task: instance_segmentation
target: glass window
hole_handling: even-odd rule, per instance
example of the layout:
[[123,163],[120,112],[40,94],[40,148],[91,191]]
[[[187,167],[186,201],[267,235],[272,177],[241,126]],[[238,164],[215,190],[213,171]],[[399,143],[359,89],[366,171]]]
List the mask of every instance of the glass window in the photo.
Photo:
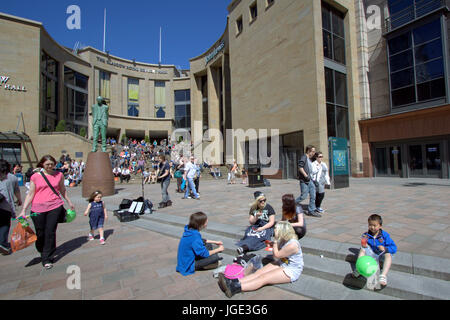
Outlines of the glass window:
[[332,55],[333,50],[332,45],[332,37],[330,32],[323,30],[323,41],[324,57],[328,58],[329,59],[333,59],[333,53]]
[[335,102],[334,91],[334,87],[333,70],[329,69],[330,68],[325,68],[325,75],[326,95],[326,101],[329,102],[333,103]]
[[412,145],[410,146],[409,147],[409,166],[411,173],[411,175],[423,175],[423,170],[422,149],[422,145]]
[[417,82],[419,83],[431,80],[445,76],[444,75],[443,59],[438,59],[438,60],[434,60],[430,62],[416,66],[416,74]]
[[344,19],[344,15],[335,9],[324,3],[322,3],[322,17],[323,37],[323,41],[324,57],[335,61],[344,65],[346,61],[345,56],[345,42]]
[[336,117],[336,123],[337,127],[336,133],[336,137],[345,138],[349,141],[349,131],[348,112],[348,108],[347,108],[336,106],[336,112],[337,110]]
[[240,17],[236,20],[236,33],[239,34],[242,32],[243,28],[243,23],[242,16]]
[[343,14],[339,12],[336,10],[332,10],[332,23],[333,33],[342,37],[344,37],[344,19]]
[[415,48],[415,56],[416,64],[418,64],[437,58],[442,57],[443,52],[442,49],[442,42],[440,38],[435,40],[419,46]]
[[423,101],[430,100],[438,98],[445,96],[445,82],[444,78],[440,78],[442,79],[439,79],[423,83],[417,85],[417,89],[418,99],[419,101]]
[[336,137],[336,126],[335,121],[336,117],[335,112],[335,106],[331,104],[327,104],[327,123],[328,137]]
[[427,174],[430,175],[440,175],[441,169],[440,144],[428,144],[424,147],[426,147],[426,154],[427,170]]
[[339,105],[347,106],[348,104],[347,97],[347,93],[346,76],[345,74],[335,71],[334,70],[335,78],[335,88],[336,104],[341,104]]
[[322,6],[322,28],[331,32],[331,13],[328,7],[326,6]]
[[442,0],[388,0],[388,5],[390,16],[391,23],[391,27],[394,28],[401,26],[411,21],[427,14],[437,9],[443,5]]
[[128,103],[127,112],[128,116],[137,117],[139,116],[139,79],[132,78],[128,78]]
[[387,168],[386,149],[384,148],[376,148],[375,155],[375,161],[377,174],[382,175],[387,175]]
[[403,34],[388,41],[389,50],[389,54],[392,55],[408,49],[411,48],[411,34],[412,33],[408,32],[404,34]]
[[443,59],[443,50],[440,18],[407,32],[388,41],[391,90],[392,108],[396,108],[411,104],[418,103],[423,101],[445,97],[445,84],[443,80],[445,77]]
[[110,97],[111,99],[110,92],[110,82],[111,74],[108,72],[103,71],[99,71],[99,95],[102,96],[107,104],[110,104]]
[[394,73],[391,74],[391,87],[393,90],[396,89],[414,84],[414,70],[415,69],[412,68],[404,70]]
[[155,81],[155,116],[158,118],[165,118],[165,114],[166,114],[164,110],[166,107],[166,85],[164,81]]
[[408,87],[396,90],[391,92],[392,98],[392,102],[393,106],[405,105],[414,103],[415,101],[415,87],[413,86],[409,86],[411,87]]
[[414,29],[413,33],[414,39],[414,44],[417,45],[439,37],[441,36],[441,27],[440,20],[438,19],[419,27]]
[[390,62],[390,69],[391,73],[396,72],[396,71],[410,67],[413,63],[413,59],[412,50],[409,50],[395,55],[391,57]]

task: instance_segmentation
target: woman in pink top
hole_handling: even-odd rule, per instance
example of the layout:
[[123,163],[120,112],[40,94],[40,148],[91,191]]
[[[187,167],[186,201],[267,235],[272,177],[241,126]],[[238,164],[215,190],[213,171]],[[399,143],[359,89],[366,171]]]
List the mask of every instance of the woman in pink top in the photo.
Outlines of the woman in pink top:
[[[50,155],[45,155],[36,166],[42,169],[31,176],[30,187],[29,192],[26,196],[22,210],[19,216],[25,216],[27,208],[31,205],[31,212],[38,214],[31,217],[33,221],[37,235],[36,248],[41,254],[42,265],[47,269],[52,268],[53,256],[56,249],[56,232],[58,221],[64,213],[64,203],[62,197],[67,201],[71,209],[74,210],[74,206],[68,197],[66,189],[64,185],[64,177],[62,173],[54,170],[57,161]],[[55,194],[44,179],[41,173],[43,173],[52,186],[61,196]]]

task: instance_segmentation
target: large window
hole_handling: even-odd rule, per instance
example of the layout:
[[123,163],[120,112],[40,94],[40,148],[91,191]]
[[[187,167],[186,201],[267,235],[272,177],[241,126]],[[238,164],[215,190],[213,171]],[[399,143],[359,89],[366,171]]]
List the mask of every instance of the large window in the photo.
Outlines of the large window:
[[110,106],[110,98],[111,100],[110,91],[110,81],[111,75],[110,73],[105,71],[99,70],[99,96],[103,97],[106,104]]
[[166,108],[166,83],[163,81],[155,81],[155,117],[158,118],[165,118],[166,114],[165,110]]
[[344,21],[344,15],[335,9],[324,3],[322,5],[322,16],[323,38],[323,43],[324,57],[332,60],[342,64],[346,64],[345,55],[345,44]]
[[443,56],[443,51],[440,18],[431,22],[411,30],[388,41],[389,62],[391,87],[392,108],[398,108],[417,103],[421,103],[445,97],[445,78]]
[[191,115],[190,94],[190,90],[175,90],[175,128],[182,128],[191,129]]
[[139,79],[132,78],[128,78],[128,103],[127,112],[128,116],[137,117],[139,116]]
[[64,103],[66,126],[66,130],[79,134],[81,133],[81,129],[83,128],[86,133],[88,126],[88,112],[89,108],[88,103],[88,77],[73,70],[67,67],[64,67]]
[[45,52],[41,52],[41,65],[40,84],[41,90],[40,97],[41,95],[40,108],[40,131],[54,131],[55,127],[56,127],[59,115],[58,109],[58,70],[59,66],[58,62],[49,56]]
[[390,25],[389,24],[390,30],[401,26],[413,20],[421,17],[439,8],[443,5],[443,0],[388,0],[388,5],[390,17],[389,19]]
[[208,130],[209,126],[209,112],[208,107],[209,109],[208,102],[208,89],[207,76],[205,75],[206,76],[202,76],[201,80],[202,96],[202,111],[203,133]]
[[337,137],[349,139],[348,103],[346,75],[337,71],[325,67],[326,98],[327,116],[328,137]]

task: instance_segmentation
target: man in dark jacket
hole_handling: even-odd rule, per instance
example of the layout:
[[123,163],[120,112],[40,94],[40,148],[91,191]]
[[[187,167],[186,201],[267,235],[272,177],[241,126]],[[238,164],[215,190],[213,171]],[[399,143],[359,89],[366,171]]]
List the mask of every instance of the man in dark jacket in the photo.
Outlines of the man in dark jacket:
[[316,193],[315,186],[311,178],[312,170],[311,159],[315,153],[315,147],[311,145],[308,145],[305,150],[305,154],[302,156],[298,162],[298,165],[301,195],[296,199],[296,203],[300,206],[300,202],[307,198],[309,192],[310,200],[308,208],[308,212],[304,213],[311,216],[320,217],[322,216],[316,211],[315,201]]

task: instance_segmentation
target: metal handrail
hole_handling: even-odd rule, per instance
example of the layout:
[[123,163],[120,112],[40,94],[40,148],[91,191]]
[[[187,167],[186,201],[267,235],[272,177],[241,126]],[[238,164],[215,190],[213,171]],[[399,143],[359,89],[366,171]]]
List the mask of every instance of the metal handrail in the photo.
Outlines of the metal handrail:
[[385,19],[385,32],[389,32],[396,28],[397,28],[425,15],[436,10],[446,7],[446,0],[419,0],[421,1],[416,1],[411,5],[389,17]]

